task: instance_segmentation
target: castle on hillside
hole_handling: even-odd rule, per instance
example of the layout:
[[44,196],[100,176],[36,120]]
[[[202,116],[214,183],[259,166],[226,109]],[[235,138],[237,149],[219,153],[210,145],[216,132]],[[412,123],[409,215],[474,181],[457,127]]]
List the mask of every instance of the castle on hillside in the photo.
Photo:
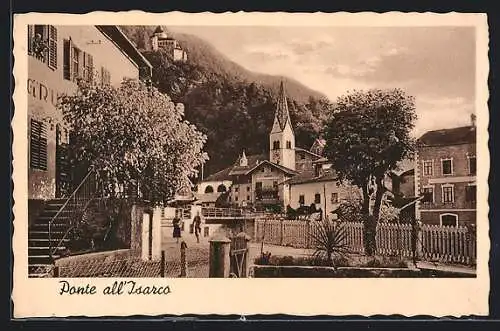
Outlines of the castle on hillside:
[[158,26],[150,37],[150,45],[152,50],[155,51],[162,49],[166,50],[170,54],[174,61],[183,62],[187,62],[187,52],[182,49],[177,40],[173,38],[168,36],[161,26]]

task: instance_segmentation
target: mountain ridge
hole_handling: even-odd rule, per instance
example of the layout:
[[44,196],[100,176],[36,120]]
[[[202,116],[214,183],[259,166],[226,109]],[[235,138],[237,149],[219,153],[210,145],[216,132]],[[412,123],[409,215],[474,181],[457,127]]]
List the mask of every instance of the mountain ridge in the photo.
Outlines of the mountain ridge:
[[[308,101],[309,97],[320,98],[327,98],[325,95],[302,84],[297,80],[287,76],[266,74],[252,71],[232,60],[220,51],[212,44],[208,41],[195,35],[186,33],[170,31],[167,27],[162,26],[169,36],[171,36],[178,41],[180,45],[188,54],[188,62],[194,63],[214,73],[219,74],[227,79],[259,84],[271,90],[275,93],[278,93],[280,83],[281,79],[285,83],[287,95],[299,102],[304,103]],[[149,38],[153,33],[156,26],[119,26],[124,32],[136,45],[141,50],[149,50]]]
[[327,98],[290,78],[286,77],[254,73],[227,58],[209,43],[196,36],[180,33],[171,35],[189,55],[187,61],[174,61],[171,49],[150,50],[149,39],[155,27],[145,26],[124,26],[124,32],[137,46],[153,66],[152,83],[159,91],[168,95],[173,102],[185,104],[185,119],[196,126],[207,138],[204,150],[209,154],[209,159],[205,166],[205,175],[212,174],[233,164],[244,148],[247,155],[269,153],[269,134],[273,122],[280,82],[284,81],[291,120],[294,128],[296,145],[308,148],[319,135],[326,115],[331,111],[331,104]]

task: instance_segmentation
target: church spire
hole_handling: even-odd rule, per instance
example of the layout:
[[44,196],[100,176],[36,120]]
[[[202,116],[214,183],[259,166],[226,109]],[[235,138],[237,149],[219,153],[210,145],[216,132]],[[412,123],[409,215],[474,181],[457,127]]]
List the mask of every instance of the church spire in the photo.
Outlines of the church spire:
[[285,92],[284,85],[283,81],[281,81],[276,110],[275,117],[275,122],[277,121],[281,130],[285,130],[284,129],[286,125],[290,120],[289,112],[288,109],[287,100]]

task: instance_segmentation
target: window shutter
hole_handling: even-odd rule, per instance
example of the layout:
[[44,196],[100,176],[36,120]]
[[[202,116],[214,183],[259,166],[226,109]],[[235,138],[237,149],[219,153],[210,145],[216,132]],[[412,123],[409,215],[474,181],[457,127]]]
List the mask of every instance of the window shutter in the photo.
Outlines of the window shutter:
[[84,52],[80,50],[79,52],[78,61],[78,73],[80,78],[86,78],[82,75],[84,74],[84,69],[83,62]]
[[71,80],[72,78],[71,71],[72,65],[71,67],[72,50],[71,39],[65,39],[63,43],[63,63],[64,61],[63,68],[63,78],[67,80]]
[[52,69],[57,69],[57,29],[53,26],[49,26],[48,29],[48,42],[49,52],[48,50],[49,59],[48,63],[49,67],[54,68]]
[[34,27],[33,25],[29,25],[27,26],[28,30],[28,54],[32,54],[34,31]]
[[87,54],[86,52],[82,52],[83,56],[82,55],[83,61],[83,79],[86,81],[88,81],[88,73],[87,62],[88,64]]
[[94,74],[93,69],[93,56],[91,54],[87,54],[88,56],[88,72],[89,70],[88,76],[89,74],[88,79],[90,83],[91,81],[92,83]]
[[30,123],[31,127],[30,129],[31,133],[30,142],[30,167],[34,169],[47,170],[47,132],[45,126],[43,122],[37,121],[32,119]]

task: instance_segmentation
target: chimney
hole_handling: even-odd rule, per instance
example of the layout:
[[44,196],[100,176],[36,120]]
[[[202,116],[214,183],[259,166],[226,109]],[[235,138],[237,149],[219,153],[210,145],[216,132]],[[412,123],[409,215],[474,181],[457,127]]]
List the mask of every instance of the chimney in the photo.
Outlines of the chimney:
[[470,119],[471,117],[471,126],[476,127],[476,116],[475,114],[471,114]]

